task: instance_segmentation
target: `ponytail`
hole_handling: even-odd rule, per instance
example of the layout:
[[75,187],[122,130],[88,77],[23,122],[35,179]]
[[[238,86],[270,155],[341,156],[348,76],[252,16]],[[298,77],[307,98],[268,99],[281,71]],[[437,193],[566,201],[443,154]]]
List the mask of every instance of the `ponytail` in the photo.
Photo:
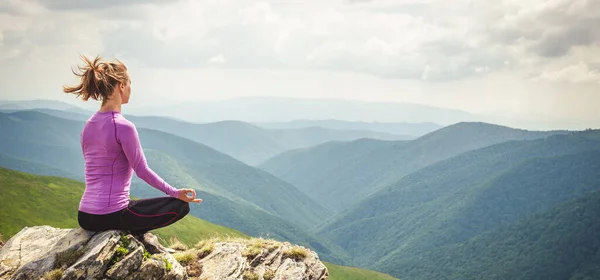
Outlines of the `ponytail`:
[[126,66],[121,62],[117,60],[114,62],[107,62],[101,61],[101,57],[97,56],[92,62],[86,56],[81,56],[81,58],[84,62],[84,66],[78,66],[79,73],[72,71],[76,76],[80,77],[81,80],[79,84],[74,86],[63,86],[63,92],[75,94],[79,97],[82,96],[82,100],[86,101],[90,98],[98,101],[100,100],[105,101],[110,97],[114,89],[118,84],[127,82],[128,78]]

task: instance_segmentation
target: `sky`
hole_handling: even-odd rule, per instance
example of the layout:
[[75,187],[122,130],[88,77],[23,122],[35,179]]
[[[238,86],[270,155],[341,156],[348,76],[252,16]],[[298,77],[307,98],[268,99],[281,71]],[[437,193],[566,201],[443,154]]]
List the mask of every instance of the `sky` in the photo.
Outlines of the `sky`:
[[221,100],[239,97],[262,96],[305,98],[328,98],[386,102],[407,102],[468,111],[472,113],[531,119],[575,119],[589,127],[600,128],[600,28],[600,0],[456,0],[450,1],[420,0],[291,0],[265,1],[235,0],[144,0],[132,1],[0,0],[0,100],[55,99],[80,104],[75,97],[62,93],[62,85],[78,82],[70,70],[81,64],[79,55],[94,56],[99,55],[106,59],[117,58],[127,64],[132,80],[132,102],[134,106],[153,106],[175,102]]

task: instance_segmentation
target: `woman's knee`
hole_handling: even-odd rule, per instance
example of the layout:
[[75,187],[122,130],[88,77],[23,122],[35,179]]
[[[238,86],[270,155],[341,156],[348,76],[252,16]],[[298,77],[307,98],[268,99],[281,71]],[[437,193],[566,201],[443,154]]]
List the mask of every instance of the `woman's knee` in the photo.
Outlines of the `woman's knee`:
[[188,202],[182,202],[184,203],[182,207],[181,206],[181,210],[180,214],[182,217],[188,215],[190,211],[190,207]]

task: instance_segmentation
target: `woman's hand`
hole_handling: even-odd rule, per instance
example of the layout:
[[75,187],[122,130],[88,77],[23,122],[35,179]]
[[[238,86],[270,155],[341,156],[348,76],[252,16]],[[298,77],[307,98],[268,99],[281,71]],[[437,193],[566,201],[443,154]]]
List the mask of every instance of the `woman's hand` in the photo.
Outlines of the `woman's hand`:
[[179,189],[179,195],[178,199],[179,199],[186,202],[192,202],[201,203],[202,201],[202,199],[196,199],[196,194],[195,190],[191,189]]

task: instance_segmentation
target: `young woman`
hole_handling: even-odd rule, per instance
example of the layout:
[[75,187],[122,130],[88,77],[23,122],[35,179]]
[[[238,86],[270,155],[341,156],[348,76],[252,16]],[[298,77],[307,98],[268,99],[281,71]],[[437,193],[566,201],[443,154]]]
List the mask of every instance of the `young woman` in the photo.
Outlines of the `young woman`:
[[[64,93],[72,93],[86,101],[90,98],[102,101],[102,105],[86,122],[80,136],[81,146],[85,162],[85,191],[80,201],[78,215],[79,225],[84,229],[92,231],[123,230],[139,236],[150,230],[167,226],[176,222],[189,213],[189,202],[201,203],[202,199],[197,199],[194,189],[176,189],[163,180],[148,166],[135,125],[124,117],[121,112],[121,106],[129,102],[131,91],[131,80],[125,65],[121,61],[107,62],[98,57],[91,61],[82,56],[85,66],[79,66],[80,73],[75,73],[81,80],[77,86],[63,86]],[[130,184],[134,172],[140,178],[153,187],[165,193],[168,196],[136,200],[130,200]]]

